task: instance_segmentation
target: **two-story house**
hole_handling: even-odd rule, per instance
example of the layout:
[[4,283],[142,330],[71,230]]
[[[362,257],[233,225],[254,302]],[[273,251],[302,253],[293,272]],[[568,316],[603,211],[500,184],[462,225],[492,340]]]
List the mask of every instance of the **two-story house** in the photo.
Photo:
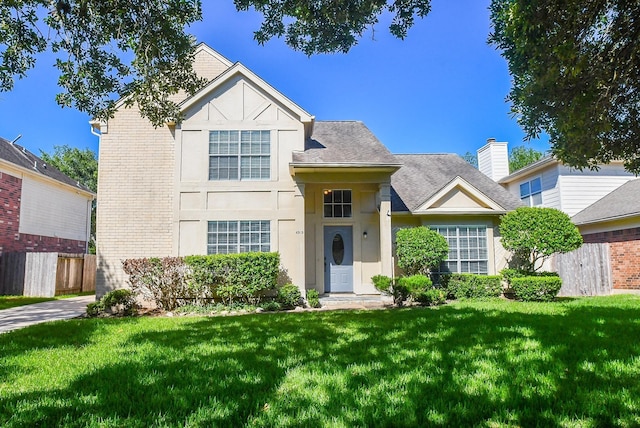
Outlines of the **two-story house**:
[[101,133],[97,217],[98,268],[97,295],[127,284],[120,262],[126,258],[263,251],[277,251],[290,279],[303,290],[313,288],[322,293],[376,294],[370,278],[378,274],[393,276],[393,229],[424,224],[436,227],[450,242],[450,253],[445,268],[454,271],[496,273],[506,261],[495,232],[500,215],[518,206],[521,202],[455,155],[392,155],[361,121],[319,121],[240,63],[233,63],[202,43],[196,50],[195,70],[210,81],[203,89],[179,103],[185,118],[181,123],[155,128],[134,109],[120,108],[108,123],[93,122],[94,129]]

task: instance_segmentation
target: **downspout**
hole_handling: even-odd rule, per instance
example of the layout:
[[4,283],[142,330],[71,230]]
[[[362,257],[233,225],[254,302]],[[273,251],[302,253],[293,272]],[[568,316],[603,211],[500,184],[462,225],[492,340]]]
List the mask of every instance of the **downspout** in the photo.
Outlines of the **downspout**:
[[85,229],[85,254],[88,254],[89,244],[89,242],[91,238],[91,216],[92,208],[93,196],[91,199],[87,201],[87,219]]

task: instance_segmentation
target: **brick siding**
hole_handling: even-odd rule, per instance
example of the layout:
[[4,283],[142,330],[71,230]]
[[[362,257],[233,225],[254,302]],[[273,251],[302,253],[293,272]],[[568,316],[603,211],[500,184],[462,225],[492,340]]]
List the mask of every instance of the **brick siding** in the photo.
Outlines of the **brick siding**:
[[585,243],[609,243],[612,275],[614,289],[640,289],[640,228],[632,228],[605,232],[587,234],[583,236]]
[[9,174],[0,172],[0,254],[8,252],[53,252],[84,253],[86,248],[86,242],[82,241],[37,235],[23,234],[19,233],[22,180]]

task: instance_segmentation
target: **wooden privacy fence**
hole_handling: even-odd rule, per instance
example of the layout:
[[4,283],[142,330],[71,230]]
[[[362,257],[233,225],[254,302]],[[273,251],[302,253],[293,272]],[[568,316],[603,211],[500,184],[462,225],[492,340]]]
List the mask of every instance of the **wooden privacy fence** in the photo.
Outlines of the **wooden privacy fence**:
[[558,273],[562,280],[562,287],[559,293],[560,296],[582,296],[609,295],[612,291],[612,278],[610,262],[609,244],[605,243],[596,243],[592,244],[584,244],[577,250],[564,254],[556,254],[553,258],[552,265],[554,270]]
[[68,294],[91,291],[95,291],[96,263],[96,256],[87,254],[47,253],[6,253],[0,259],[0,294],[9,295],[20,295],[36,297],[52,297],[58,295]]

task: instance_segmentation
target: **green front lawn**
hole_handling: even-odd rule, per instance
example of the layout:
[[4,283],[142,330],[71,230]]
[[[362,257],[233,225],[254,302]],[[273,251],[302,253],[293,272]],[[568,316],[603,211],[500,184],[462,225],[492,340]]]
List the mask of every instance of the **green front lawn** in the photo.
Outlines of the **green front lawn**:
[[345,426],[613,426],[640,426],[640,296],[614,296],[549,303],[520,303],[501,300],[486,302],[462,302],[436,308],[261,314],[232,317],[139,318],[74,320],[36,326],[0,335],[0,425],[6,427],[41,426]]
[[52,298],[44,297],[36,297],[14,296],[8,296],[0,295],[0,310],[26,305],[45,302],[60,299],[64,299],[68,298],[95,294],[95,292],[84,292],[82,293],[70,294],[58,296]]

